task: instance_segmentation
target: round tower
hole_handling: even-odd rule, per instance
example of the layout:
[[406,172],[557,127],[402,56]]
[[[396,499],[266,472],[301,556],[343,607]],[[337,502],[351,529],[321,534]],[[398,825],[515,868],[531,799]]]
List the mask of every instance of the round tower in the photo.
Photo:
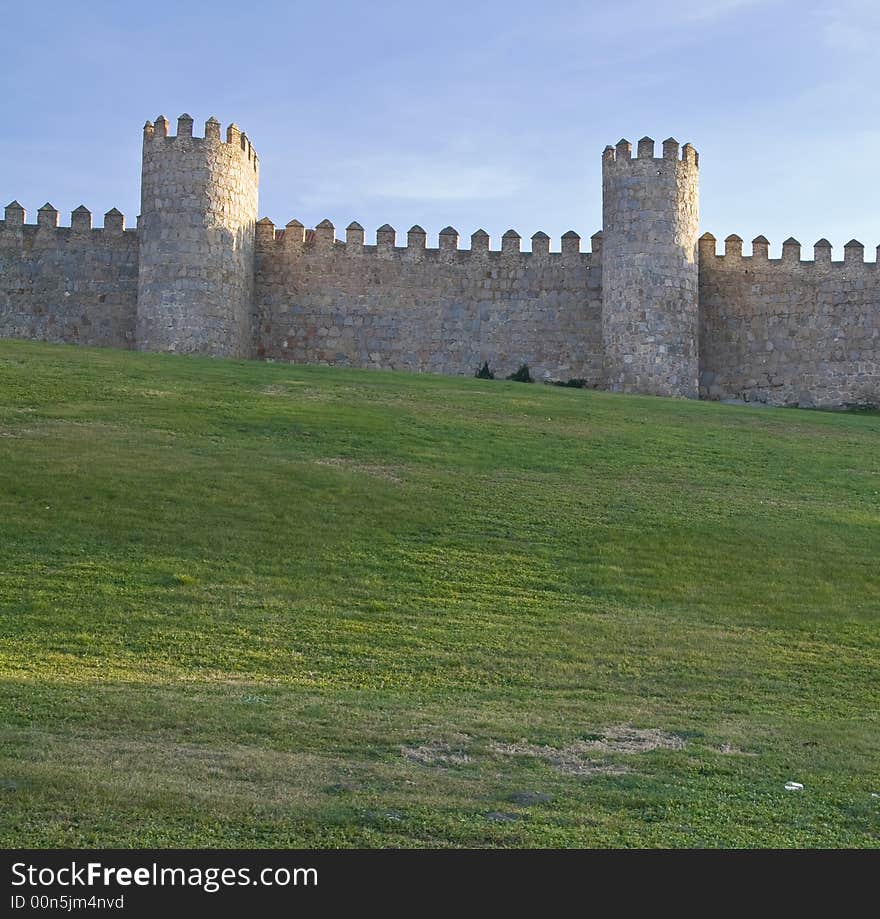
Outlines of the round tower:
[[139,350],[208,354],[216,356],[250,357],[252,350],[251,312],[254,280],[254,244],[258,189],[258,159],[247,137],[231,124],[222,141],[219,122],[212,117],[205,125],[205,138],[193,137],[191,116],[179,116],[176,136],[169,136],[167,120],[161,115],[154,124],[148,121],[144,127],[141,202],[139,229],[140,253],[136,339]]
[[691,144],[684,145],[679,156],[679,143],[672,138],[663,142],[663,157],[654,158],[654,141],[647,137],[639,141],[635,158],[628,140],[605,148],[602,163],[603,181],[602,324],[607,388],[616,391],[696,398],[698,394],[698,156]]

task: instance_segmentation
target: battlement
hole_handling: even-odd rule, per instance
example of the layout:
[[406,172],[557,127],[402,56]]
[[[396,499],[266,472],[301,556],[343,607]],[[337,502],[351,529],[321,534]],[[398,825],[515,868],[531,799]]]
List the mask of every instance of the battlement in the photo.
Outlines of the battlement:
[[225,140],[221,139],[221,124],[213,115],[205,122],[204,137],[193,136],[193,118],[185,113],[177,117],[177,135],[169,134],[168,121],[164,115],[159,115],[154,122],[148,121],[144,124],[143,135],[144,147],[155,149],[158,144],[173,144],[177,147],[188,147],[197,148],[201,145],[213,145],[226,144],[231,149],[240,150],[241,154],[247,161],[252,163],[254,171],[258,173],[258,156],[248,136],[234,122],[229,125],[225,133]]
[[781,258],[769,258],[769,240],[761,234],[751,241],[751,255],[743,255],[743,239],[734,233],[724,239],[724,253],[719,255],[716,249],[718,240],[708,231],[699,238],[699,253],[702,267],[711,265],[714,269],[744,271],[763,269],[790,269],[826,271],[863,269],[874,274],[880,261],[880,245],[876,249],[875,261],[865,261],[865,246],[855,238],[844,245],[843,260],[833,260],[832,255],[832,244],[823,237],[813,245],[813,259],[803,259],[801,242],[791,236],[783,242]]
[[853,239],[835,253],[825,238],[815,243],[811,259],[793,236],[782,242],[780,258],[770,258],[771,243],[762,235],[746,244],[734,233],[722,243],[699,229],[699,154],[690,142],[622,139],[602,152],[602,228],[587,241],[572,229],[552,240],[544,230],[524,235],[511,228],[492,239],[482,227],[465,239],[454,225],[429,234],[419,223],[402,230],[386,222],[369,233],[355,220],[340,230],[327,218],[309,228],[295,218],[282,227],[258,217],[259,159],[246,132],[208,117],[202,136],[194,136],[194,119],[184,112],[177,120],[175,134],[164,115],[144,124],[138,228],[126,231],[124,215],[112,208],[97,228],[87,207],[76,207],[63,227],[57,207],[45,202],[30,218],[17,200],[0,212],[0,335],[166,351],[471,375],[485,363],[504,376],[526,363],[538,380],[580,379],[609,391],[811,405],[880,404],[880,249],[866,262],[863,243]]
[[90,238],[95,234],[110,236],[119,236],[137,233],[136,229],[125,230],[125,216],[115,208],[105,213],[103,227],[92,227],[92,213],[81,204],[71,212],[69,226],[59,226],[59,212],[52,204],[48,202],[38,209],[36,223],[26,223],[27,212],[18,201],[12,201],[4,208],[4,219],[0,221],[0,232],[14,231],[27,234],[50,231],[61,236],[85,236]]
[[587,261],[596,260],[601,256],[602,230],[591,236],[591,252],[580,252],[581,237],[572,229],[561,236],[559,251],[550,251],[550,237],[540,230],[531,236],[531,251],[521,251],[521,236],[512,229],[503,234],[499,248],[492,249],[489,234],[480,228],[470,235],[470,249],[459,249],[460,234],[454,227],[446,227],[438,233],[437,248],[428,248],[426,231],[419,225],[412,226],[406,233],[406,245],[397,245],[397,230],[387,223],[376,230],[375,244],[365,244],[365,231],[359,223],[353,222],[345,229],[345,241],[336,238],[334,225],[326,218],[311,231],[295,218],[283,228],[277,228],[269,218],[262,218],[256,224],[256,243],[262,251],[287,250],[306,253],[336,251],[351,256],[370,255],[387,258],[393,257],[436,260],[453,257],[498,259],[512,256],[554,260],[578,256]]
[[662,162],[681,162],[697,168],[699,164],[699,155],[691,143],[686,143],[680,148],[679,142],[673,138],[668,138],[662,142],[662,153],[661,157],[655,157],[655,141],[647,136],[640,139],[637,143],[637,152],[634,158],[632,154],[632,144],[626,139],[622,139],[613,146],[609,145],[605,147],[602,155],[603,165],[617,165],[630,164],[641,161]]

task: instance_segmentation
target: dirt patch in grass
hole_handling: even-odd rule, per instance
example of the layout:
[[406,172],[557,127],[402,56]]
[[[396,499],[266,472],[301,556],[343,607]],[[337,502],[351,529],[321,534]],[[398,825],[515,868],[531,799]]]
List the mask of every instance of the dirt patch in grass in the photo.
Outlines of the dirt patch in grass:
[[470,756],[461,748],[468,739],[464,734],[459,738],[455,738],[458,742],[455,748],[445,741],[439,740],[430,740],[417,746],[401,746],[401,752],[406,759],[425,766],[446,765],[460,765],[470,762]]
[[630,771],[627,765],[608,761],[604,757],[614,754],[633,755],[657,749],[682,749],[685,745],[684,739],[676,735],[656,729],[638,729],[625,725],[617,725],[562,747],[534,744],[524,741],[513,743],[494,743],[490,745],[490,751],[506,756],[526,756],[541,759],[562,773],[574,775],[619,775]]
[[744,750],[738,747],[728,744],[722,744],[716,748],[718,752],[724,755],[733,755],[755,757],[759,755],[758,753]]
[[314,461],[319,465],[341,468],[354,472],[358,472],[380,478],[400,484],[404,481],[398,470],[393,467],[371,464],[366,464],[342,457],[324,458]]
[[648,752],[655,749],[668,749],[677,750],[685,748],[685,741],[681,736],[657,729],[639,729],[626,725],[617,725],[608,728],[579,742],[595,752],[634,754]]
[[590,758],[580,742],[560,748],[544,745],[537,745],[525,742],[507,744],[495,743],[489,746],[491,751],[505,756],[531,757],[541,759],[563,774],[584,776],[602,774],[611,775],[624,774],[630,770],[624,765],[605,762]]

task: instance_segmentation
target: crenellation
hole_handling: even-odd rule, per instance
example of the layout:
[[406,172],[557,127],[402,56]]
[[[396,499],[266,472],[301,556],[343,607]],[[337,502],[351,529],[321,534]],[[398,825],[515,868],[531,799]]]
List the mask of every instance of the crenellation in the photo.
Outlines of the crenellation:
[[769,240],[762,235],[760,235],[752,240],[752,257],[755,261],[759,260],[767,261],[769,257]]
[[458,246],[459,234],[457,230],[450,226],[447,226],[439,232],[439,251],[447,254],[457,252]]
[[26,215],[25,209],[20,205],[18,201],[14,200],[5,207],[4,214],[5,229],[12,229],[24,226]]
[[801,243],[791,236],[782,243],[782,256],[781,261],[788,264],[801,262]]
[[724,239],[725,244],[724,257],[730,260],[743,258],[743,238],[735,234],[731,234]]
[[420,225],[414,225],[407,231],[407,247],[411,256],[417,256],[425,252],[426,248],[427,238],[426,232]]
[[825,267],[830,268],[832,264],[832,245],[827,239],[823,238],[814,243],[814,262],[817,267]]
[[71,212],[71,222],[70,224],[72,232],[79,234],[91,232],[92,226],[92,214],[84,205],[80,205]]
[[561,240],[561,252],[565,255],[571,255],[580,254],[580,247],[581,237],[573,230],[569,230],[562,235]]
[[701,261],[706,258],[714,258],[716,255],[716,237],[707,231],[698,239],[699,251],[699,257]]
[[481,257],[487,257],[490,250],[490,238],[488,233],[482,229],[477,229],[471,236],[471,251],[474,256]]
[[315,227],[314,234],[314,244],[317,250],[326,251],[332,249],[335,242],[335,228],[332,222],[328,219],[324,219]]
[[501,249],[502,253],[509,255],[520,254],[521,239],[520,235],[514,229],[510,229],[502,235],[502,244]]
[[45,229],[57,229],[59,225],[59,211],[48,202],[38,209],[37,220],[38,227]]
[[652,138],[645,136],[638,141],[637,148],[637,158],[647,158],[652,159],[654,155],[655,142]]
[[193,118],[183,113],[172,137],[165,116],[144,124],[141,208],[137,230],[126,230],[124,216],[113,207],[98,230],[84,204],[71,211],[70,227],[59,226],[58,210],[46,203],[32,225],[16,200],[7,205],[0,226],[0,335],[122,347],[470,375],[484,362],[502,376],[527,363],[538,380],[581,378],[593,386],[619,391],[801,405],[880,404],[880,251],[867,263],[862,242],[850,239],[837,262],[826,239],[815,243],[813,260],[803,260],[800,242],[789,236],[778,259],[769,259],[769,241],[758,235],[746,257],[741,236],[727,236],[721,256],[713,233],[698,234],[698,152],[667,137],[657,158],[652,138],[639,139],[635,156],[627,139],[603,150],[603,225],[582,254],[579,233],[563,233],[558,253],[543,230],[532,234],[530,251],[522,252],[520,234],[508,229],[496,250],[484,229],[472,232],[469,249],[459,250],[459,232],[449,225],[439,232],[436,248],[428,248],[426,231],[416,223],[406,233],[406,246],[396,246],[396,230],[386,223],[376,231],[376,245],[364,245],[364,227],[350,222],[342,243],[329,219],[308,230],[297,219],[280,228],[267,218],[257,220],[258,156],[247,134],[231,123],[224,134],[213,115],[205,123],[203,138],[193,136]]
[[679,160],[679,142],[675,139],[670,137],[662,142],[662,158],[668,160]]
[[257,245],[264,248],[273,246],[276,239],[276,231],[274,223],[268,218],[262,218],[256,222],[256,235],[255,237]]
[[294,219],[286,224],[281,239],[284,248],[289,251],[299,251],[303,248],[305,241],[305,227],[299,220]]
[[346,250],[348,254],[362,254],[364,243],[364,229],[357,221],[352,221],[346,229]]
[[848,267],[856,264],[860,265],[864,264],[864,245],[857,240],[852,239],[844,245],[844,262]]
[[103,229],[105,234],[110,235],[122,235],[125,231],[125,220],[124,215],[115,207],[104,214]]
[[376,234],[376,248],[377,254],[384,257],[390,257],[396,244],[396,230],[387,223],[377,229]]
[[549,257],[550,237],[542,231],[539,231],[531,236],[531,254],[541,257]]
[[178,117],[177,124],[177,138],[193,138],[193,118],[185,113]]

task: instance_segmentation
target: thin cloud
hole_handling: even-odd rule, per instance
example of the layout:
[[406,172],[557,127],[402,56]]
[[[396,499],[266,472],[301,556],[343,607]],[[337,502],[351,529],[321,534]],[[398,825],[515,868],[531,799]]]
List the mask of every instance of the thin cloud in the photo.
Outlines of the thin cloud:
[[833,48],[851,53],[866,52],[875,52],[880,42],[880,10],[874,1],[850,0],[818,13],[825,42]]
[[301,198],[308,206],[383,200],[414,201],[477,201],[508,198],[518,193],[526,184],[526,177],[510,166],[466,163],[411,157],[359,159],[353,162],[340,162],[326,171],[329,178],[320,180]]

